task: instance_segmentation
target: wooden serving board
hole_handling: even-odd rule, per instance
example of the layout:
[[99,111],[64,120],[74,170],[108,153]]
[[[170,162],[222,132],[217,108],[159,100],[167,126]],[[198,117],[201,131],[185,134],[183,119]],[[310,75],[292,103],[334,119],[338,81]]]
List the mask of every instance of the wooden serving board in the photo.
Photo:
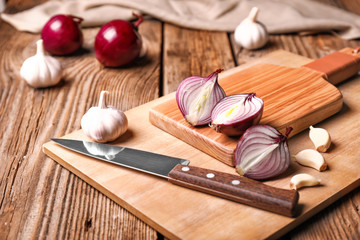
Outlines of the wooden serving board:
[[[347,56],[353,57],[350,49],[343,49],[342,52],[336,52],[333,60],[317,60],[315,68],[320,68],[323,72],[302,66],[293,67],[276,65],[276,61],[267,61],[273,64],[261,62],[245,69],[243,66],[232,69],[219,75],[219,83],[223,88],[227,95],[249,93],[253,92],[264,101],[264,111],[260,123],[271,125],[284,134],[287,127],[291,126],[293,130],[290,137],[329,117],[338,112],[342,107],[342,95],[336,87],[325,79],[324,72],[331,74],[331,81],[337,84],[342,76],[350,72],[341,65],[343,59],[336,59],[343,56],[347,61]],[[227,164],[234,166],[234,153],[239,137],[229,137],[206,126],[193,127],[183,117],[178,107],[175,97],[168,101],[153,107],[150,112],[150,122],[154,125]],[[360,68],[359,64],[357,63],[352,66],[351,72],[356,73]],[[282,59],[283,52],[276,52]],[[341,66],[333,67],[333,62]],[[272,55],[264,59],[273,59]],[[337,69],[336,75],[332,69]]]
[[[282,176],[264,183],[277,187],[288,189],[290,177],[298,173],[309,173],[322,180],[322,185],[318,187],[299,189],[300,196],[297,216],[293,218],[286,217],[174,185],[163,179],[107,163],[72,152],[61,147],[52,142],[44,143],[43,150],[47,155],[138,217],[168,238],[175,239],[275,239],[297,226],[324,208],[360,185],[360,164],[359,160],[360,128],[360,78],[354,78],[338,86],[343,95],[344,105],[340,113],[331,117],[317,126],[325,128],[329,131],[333,140],[333,144],[328,153],[323,154],[329,166],[329,171],[319,172],[311,168],[303,167],[292,161],[289,169]],[[152,125],[149,120],[149,114],[152,108],[173,99],[174,93],[133,109],[126,112],[129,122],[129,130],[121,137],[111,144],[126,146],[187,159],[191,161],[190,165],[236,174],[234,168],[219,161],[205,153]],[[285,52],[277,52],[258,61],[270,61],[277,64],[287,64],[294,67],[302,65],[311,60]],[[289,146],[291,154],[295,154],[300,150],[313,147],[308,135],[308,131],[303,131],[289,140]],[[79,130],[62,137],[71,139],[90,140]]]

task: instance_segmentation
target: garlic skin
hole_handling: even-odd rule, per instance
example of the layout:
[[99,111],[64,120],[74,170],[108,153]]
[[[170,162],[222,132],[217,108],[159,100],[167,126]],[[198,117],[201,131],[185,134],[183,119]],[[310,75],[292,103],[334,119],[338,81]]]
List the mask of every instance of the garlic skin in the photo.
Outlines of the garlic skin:
[[290,188],[294,189],[296,190],[304,187],[308,187],[315,186],[320,184],[320,180],[309,174],[303,173],[302,174],[298,174],[293,176],[290,181]]
[[43,40],[41,39],[37,41],[37,51],[35,55],[26,59],[23,64],[20,70],[20,76],[31,86],[35,88],[41,88],[53,86],[60,82],[62,75],[62,69],[61,64],[58,60],[51,56],[45,55],[44,50],[43,44]]
[[316,128],[312,126],[310,126],[309,136],[315,147],[317,151],[322,152],[326,152],[330,146],[331,144],[331,138],[327,130],[326,130],[322,128]]
[[257,7],[253,7],[250,12],[249,16],[242,21],[236,28],[234,34],[235,42],[241,46],[247,49],[251,50],[258,49],[264,46],[268,41],[269,35],[265,26],[265,25],[257,21],[257,17],[259,9]]
[[125,114],[121,111],[111,106],[106,106],[104,96],[110,92],[106,91],[102,91],[100,95],[99,104],[97,107],[91,107],[84,115],[81,120],[81,127],[86,135],[93,140],[97,142],[107,142],[112,141],[116,139],[127,131],[128,127],[128,120]]
[[312,167],[313,168],[319,171],[324,171],[327,169],[327,165],[324,158],[318,151],[311,149],[307,149],[300,151],[300,152],[293,156],[298,163],[304,166]]

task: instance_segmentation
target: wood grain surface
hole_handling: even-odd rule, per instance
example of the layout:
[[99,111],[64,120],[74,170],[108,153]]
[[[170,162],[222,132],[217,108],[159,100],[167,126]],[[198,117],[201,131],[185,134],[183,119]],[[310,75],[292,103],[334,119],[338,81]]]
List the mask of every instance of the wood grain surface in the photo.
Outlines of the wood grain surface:
[[[282,52],[275,52],[275,55],[271,55],[260,59],[257,64],[244,69],[238,68],[229,69],[230,73],[225,72],[219,76],[219,84],[225,91],[226,95],[249,93],[253,92],[264,101],[264,109],[260,123],[272,126],[285,135],[286,127],[293,127],[290,137],[331,116],[341,110],[343,103],[341,92],[337,88],[322,77],[323,73],[304,67],[292,68],[275,64],[283,59],[292,58],[296,61],[297,56],[289,57],[285,50],[282,56]],[[234,153],[239,137],[229,137],[224,134],[216,132],[211,128],[207,126],[201,126],[195,127],[190,125],[184,118],[179,110],[175,97],[168,101],[152,108],[149,117],[152,124],[171,134],[193,146],[209,154],[219,160],[231,166],[235,166],[234,159]],[[260,63],[263,61],[268,61],[274,64]],[[360,70],[360,66],[355,66],[357,70],[355,73]],[[359,59],[355,55],[354,59]]]
[[[227,199],[246,205],[265,210],[289,217],[295,217],[298,211],[298,204],[299,196],[298,191],[291,189],[274,188],[266,184],[244,177],[208,169],[191,166],[186,168],[190,170],[183,171],[183,166],[177,164],[169,174],[169,181],[174,184],[178,185],[217,196],[221,198]],[[238,181],[238,185],[233,184],[234,181]],[[211,173],[213,177],[208,177]]]
[[[360,115],[360,110],[357,103],[359,97],[357,93],[360,77],[347,81],[339,88],[344,94],[345,104],[351,108],[351,112],[344,111],[316,126],[325,127],[333,138],[332,148],[325,156],[328,165],[330,170],[323,172],[301,166],[293,160],[287,171],[281,176],[264,182],[265,184],[279,188],[289,189],[290,178],[297,173],[308,173],[320,179],[322,183],[320,187],[304,189],[299,192],[299,203],[295,210],[295,218],[285,218],[280,215],[257,209],[184,188],[178,188],[150,175],[141,173],[124,168],[116,168],[110,164],[101,162],[65,149],[51,141],[44,144],[43,149],[46,154],[78,176],[150,225],[170,239],[207,239],[210,234],[213,239],[276,239],[321,210],[336,200],[360,185],[360,178],[359,165],[356,157],[359,151],[355,146],[360,144],[359,138],[360,130],[357,126]],[[173,93],[125,112],[129,120],[129,129],[127,133],[118,139],[112,144],[178,157],[190,160],[190,169],[198,167],[205,168],[212,172],[218,171],[233,174],[235,169],[228,166],[156,127],[147,120],[137,123],[136,119],[147,119],[151,108],[167,102],[174,97]],[[292,64],[296,63],[300,66],[312,60],[282,51],[254,60],[255,62],[270,61],[279,63],[281,65],[287,64],[287,59],[292,59]],[[313,147],[306,130],[289,140],[290,156],[301,150]],[[63,138],[89,141],[81,129],[65,136]],[[259,219],[263,219],[262,223],[255,224]],[[247,68],[245,64],[237,68]],[[250,198],[254,194],[247,193]]]
[[[140,32],[146,40],[150,56],[137,62],[134,67],[127,69],[101,69],[93,58],[92,39],[99,29],[85,29],[85,46],[83,50],[68,58],[59,58],[66,67],[67,79],[60,85],[54,88],[34,90],[19,78],[19,68],[25,58],[33,54],[35,43],[40,36],[17,31],[5,22],[0,21],[0,161],[0,234],[2,239],[85,239],[90,238],[102,239],[106,238],[127,239],[152,239],[163,238],[156,231],[48,157],[41,152],[41,145],[51,137],[62,136],[80,128],[80,119],[87,109],[96,103],[100,90],[110,89],[116,92],[110,103],[124,111],[174,91],[184,77],[192,75],[205,75],[220,66],[227,69],[258,58],[276,50],[281,49],[314,59],[345,47],[358,47],[360,41],[347,41],[330,34],[303,35],[297,34],[272,35],[266,47],[257,51],[250,51],[238,48],[235,44],[231,33],[225,33],[189,30],[148,18],[139,28]],[[360,235],[359,217],[360,192],[357,188],[284,236],[284,239],[358,239]],[[8,0],[5,12],[14,13],[28,8],[45,1],[41,0]],[[321,0],[321,2],[360,14],[360,0]],[[347,106],[344,111],[351,116],[353,106]],[[350,126],[344,126],[346,131],[351,131]],[[205,64],[204,55],[210,56]],[[354,150],[353,154],[360,154]]]

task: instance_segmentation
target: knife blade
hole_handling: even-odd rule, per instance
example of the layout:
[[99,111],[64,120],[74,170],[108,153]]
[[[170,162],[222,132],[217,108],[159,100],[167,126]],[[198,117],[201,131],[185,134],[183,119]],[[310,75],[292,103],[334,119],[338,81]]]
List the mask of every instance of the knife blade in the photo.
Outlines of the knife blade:
[[239,175],[235,175],[213,170],[193,166],[189,166],[189,161],[184,159],[172,157],[150,152],[130,148],[107,144],[69,139],[62,139],[52,138],[51,140],[63,147],[75,152],[103,161],[109,162],[114,164],[155,175],[166,179],[170,182],[174,184],[244,204],[286,216],[292,217],[295,215],[299,196],[297,190],[292,190],[277,188],[262,183]]

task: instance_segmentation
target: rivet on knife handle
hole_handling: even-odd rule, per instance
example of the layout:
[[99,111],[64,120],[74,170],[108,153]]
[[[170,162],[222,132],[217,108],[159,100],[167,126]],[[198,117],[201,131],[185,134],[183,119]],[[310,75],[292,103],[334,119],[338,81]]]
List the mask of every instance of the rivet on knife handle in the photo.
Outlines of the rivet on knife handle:
[[295,215],[297,205],[299,197],[297,190],[289,190],[272,187],[257,181],[245,177],[197,167],[178,165],[172,169],[168,176],[171,183],[224,198],[251,206],[291,217]]

